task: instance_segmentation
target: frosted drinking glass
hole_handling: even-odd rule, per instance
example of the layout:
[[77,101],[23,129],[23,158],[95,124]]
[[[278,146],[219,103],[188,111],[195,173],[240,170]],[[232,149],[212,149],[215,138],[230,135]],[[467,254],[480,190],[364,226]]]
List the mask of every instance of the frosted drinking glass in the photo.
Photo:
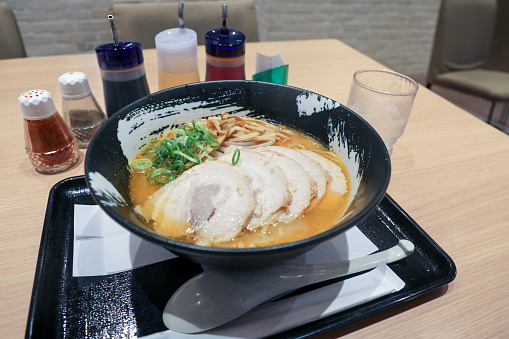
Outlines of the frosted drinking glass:
[[395,72],[384,70],[361,70],[354,73],[352,85],[348,99],[347,106],[357,113],[369,123],[378,133],[382,138],[390,154],[392,154],[393,146],[404,131],[409,117],[418,88],[418,84],[410,78],[401,74]]

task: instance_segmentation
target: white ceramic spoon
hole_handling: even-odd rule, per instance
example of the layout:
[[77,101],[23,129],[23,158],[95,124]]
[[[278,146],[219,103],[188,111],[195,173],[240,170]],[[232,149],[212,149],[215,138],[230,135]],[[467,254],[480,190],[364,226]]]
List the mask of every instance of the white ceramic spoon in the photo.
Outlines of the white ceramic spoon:
[[217,327],[241,316],[258,305],[294,290],[307,285],[364,271],[374,268],[381,263],[391,263],[407,257],[413,252],[414,246],[412,242],[405,240],[400,240],[398,244],[390,249],[360,258],[336,263],[319,265],[275,265],[260,269],[235,271],[223,269],[211,269],[197,275],[181,286],[172,296],[166,305],[163,315],[163,322],[171,330],[183,333],[197,333]]

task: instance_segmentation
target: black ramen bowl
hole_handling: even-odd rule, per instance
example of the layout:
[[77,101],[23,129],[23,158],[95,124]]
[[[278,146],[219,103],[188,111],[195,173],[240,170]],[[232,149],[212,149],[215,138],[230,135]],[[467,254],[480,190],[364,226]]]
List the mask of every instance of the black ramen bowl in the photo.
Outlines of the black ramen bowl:
[[[196,83],[172,88],[152,94],[125,107],[108,119],[95,135],[88,148],[85,161],[85,172],[87,184],[96,203],[111,217],[134,234],[164,247],[175,254],[201,264],[232,268],[247,268],[267,265],[295,257],[357,224],[370,214],[384,197],[390,178],[390,158],[383,141],[369,124],[350,109],[331,99],[309,91],[289,86],[253,81],[219,81]],[[299,241],[268,247],[237,249],[207,247],[177,241],[161,236],[145,224],[134,211],[128,195],[127,184],[129,173],[128,162],[149,139],[171,126],[218,114],[225,111],[230,114],[262,118],[297,129],[314,137],[337,152],[345,164],[349,173],[352,187],[348,210],[331,228],[319,234]]]

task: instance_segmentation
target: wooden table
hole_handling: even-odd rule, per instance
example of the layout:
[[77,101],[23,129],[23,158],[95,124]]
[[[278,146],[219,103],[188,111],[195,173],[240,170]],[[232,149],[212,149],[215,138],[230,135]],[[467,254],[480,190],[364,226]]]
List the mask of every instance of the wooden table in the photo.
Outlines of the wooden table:
[[[488,337],[509,338],[509,270],[501,264],[509,258],[509,137],[421,86],[405,133],[395,146],[392,158],[393,172],[388,192],[455,261],[458,272],[456,279],[449,285],[320,336],[325,338],[345,335],[349,337],[471,338]],[[61,108],[61,96],[57,81],[60,75],[69,71],[82,71],[88,75],[91,87],[99,102],[103,102],[102,87],[95,54],[25,58],[0,61],[0,104],[2,121],[0,125],[0,147],[2,159],[0,182],[0,338],[19,338],[24,335],[48,194],[52,186],[62,179],[83,174],[84,149],[77,165],[66,172],[54,175],[41,175],[33,170],[24,150],[22,117],[17,98],[25,91],[37,88],[49,90],[53,95],[57,108]],[[337,40],[319,40],[251,43],[247,46],[246,73],[250,77],[254,72],[256,51],[266,54],[280,53],[286,63],[290,64],[288,84],[311,90],[345,103],[348,95],[353,72],[361,68],[379,68],[383,66]],[[145,50],[144,55],[147,75],[152,92],[157,89],[157,64],[154,50]],[[205,62],[204,49],[199,47],[200,72],[203,79]]]

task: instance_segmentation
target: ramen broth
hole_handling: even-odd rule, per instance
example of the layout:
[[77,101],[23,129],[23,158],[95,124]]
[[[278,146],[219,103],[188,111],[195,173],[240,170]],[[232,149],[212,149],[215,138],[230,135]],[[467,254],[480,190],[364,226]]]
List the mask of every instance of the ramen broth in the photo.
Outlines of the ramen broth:
[[[346,209],[351,187],[349,175],[344,164],[336,153],[328,150],[325,146],[312,138],[302,133],[292,130],[295,136],[280,143],[276,143],[273,145],[294,148],[303,148],[317,152],[338,165],[346,176],[347,182],[347,193],[338,195],[329,188],[322,199],[304,211],[304,215],[296,220],[286,223],[281,222],[252,231],[246,229],[242,234],[231,241],[213,244],[215,247],[234,248],[245,248],[271,246],[301,240],[320,233],[331,227],[340,217]],[[128,184],[129,195],[133,206],[141,205],[151,195],[163,186],[151,184],[145,177],[144,173],[131,172]],[[158,228],[155,222],[147,222],[148,226],[163,236],[190,243],[194,243],[193,235],[189,234],[184,237],[175,237],[171,234],[167,234],[163,232],[171,227]],[[134,159],[142,157],[140,152]],[[142,216],[143,220],[148,219]]]

